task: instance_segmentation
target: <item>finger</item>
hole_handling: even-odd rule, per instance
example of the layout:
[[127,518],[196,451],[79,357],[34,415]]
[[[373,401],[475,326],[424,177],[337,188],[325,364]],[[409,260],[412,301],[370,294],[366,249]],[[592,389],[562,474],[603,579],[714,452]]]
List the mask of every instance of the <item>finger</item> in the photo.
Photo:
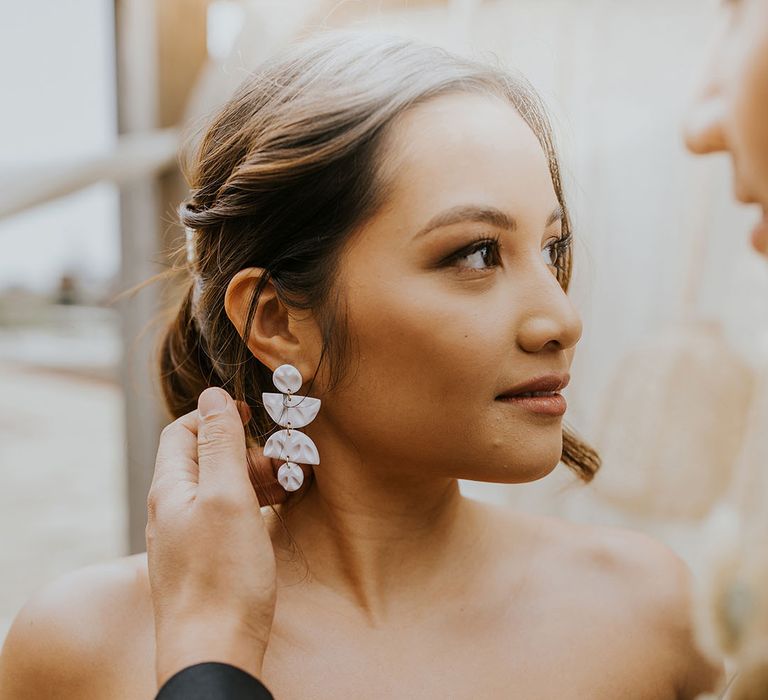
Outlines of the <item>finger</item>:
[[287,499],[288,494],[277,481],[267,485],[253,485],[259,503],[261,507],[266,506],[283,504]]
[[314,470],[311,465],[299,465],[304,475],[303,486],[296,492],[287,492],[279,483],[277,477],[278,470],[283,461],[264,457],[260,447],[250,449],[248,453],[249,461],[249,474],[252,485],[257,494],[260,505],[275,505],[285,502],[290,495],[301,493],[309,483]]
[[262,446],[256,446],[248,449],[248,458],[249,476],[251,484],[261,505],[275,505],[285,501],[287,494],[277,480],[274,464],[275,460],[264,456]]
[[250,409],[246,403],[242,401],[235,401],[235,402],[243,424],[247,424],[251,418],[251,413]]
[[277,502],[274,497],[277,495],[275,487],[279,487],[273,466],[273,460],[263,455],[263,446],[255,445],[247,448],[248,473],[251,484],[258,496],[260,504],[265,505]]
[[212,387],[203,391],[198,400],[198,411],[200,418],[197,437],[197,450],[199,470],[199,490],[203,495],[207,492],[225,493],[234,497],[250,489],[247,466],[245,436],[241,417],[235,402],[226,391],[217,387]]
[[151,489],[166,488],[180,482],[191,483],[198,483],[197,444],[197,428],[199,419],[196,410],[179,418],[164,428],[161,434],[159,443]]

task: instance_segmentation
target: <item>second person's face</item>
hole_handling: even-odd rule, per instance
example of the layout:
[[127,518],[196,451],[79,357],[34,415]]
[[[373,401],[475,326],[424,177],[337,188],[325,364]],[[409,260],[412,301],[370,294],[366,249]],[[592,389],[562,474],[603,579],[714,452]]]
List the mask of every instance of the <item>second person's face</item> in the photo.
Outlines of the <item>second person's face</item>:
[[717,48],[713,56],[705,84],[691,114],[686,130],[686,142],[689,149],[698,154],[729,152],[734,165],[735,195],[741,202],[759,205],[762,210],[761,219],[753,231],[752,244],[759,252],[768,255],[768,0],[725,0],[723,26]]

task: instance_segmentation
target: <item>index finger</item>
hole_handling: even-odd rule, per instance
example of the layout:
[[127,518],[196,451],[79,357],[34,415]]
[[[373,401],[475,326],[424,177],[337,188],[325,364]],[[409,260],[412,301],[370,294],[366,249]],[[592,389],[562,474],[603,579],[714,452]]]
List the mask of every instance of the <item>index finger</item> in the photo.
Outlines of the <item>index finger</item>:
[[[200,420],[199,411],[196,409],[181,416],[165,427],[161,434],[160,438],[151,488],[156,490],[162,482],[163,487],[182,482],[192,483],[196,485],[199,483],[199,469],[197,445]],[[244,402],[236,401],[237,410],[243,423],[247,423],[251,416],[250,409]]]
[[196,409],[180,417],[163,429],[160,438],[152,482],[150,489],[154,491],[164,490],[182,482],[197,485],[199,481],[199,468],[197,460],[197,437],[199,418]]

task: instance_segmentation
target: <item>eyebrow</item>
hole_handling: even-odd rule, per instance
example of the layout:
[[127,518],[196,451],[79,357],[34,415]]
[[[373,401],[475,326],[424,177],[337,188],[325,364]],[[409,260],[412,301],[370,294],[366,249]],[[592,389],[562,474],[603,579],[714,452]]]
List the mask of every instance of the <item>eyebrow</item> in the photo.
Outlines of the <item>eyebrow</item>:
[[[414,235],[414,240],[436,229],[467,221],[487,223],[495,227],[513,231],[517,230],[517,222],[514,217],[497,208],[479,205],[461,205],[442,212],[434,217]],[[549,216],[544,227],[548,227],[554,223],[563,220],[564,214],[562,206],[558,205]]]

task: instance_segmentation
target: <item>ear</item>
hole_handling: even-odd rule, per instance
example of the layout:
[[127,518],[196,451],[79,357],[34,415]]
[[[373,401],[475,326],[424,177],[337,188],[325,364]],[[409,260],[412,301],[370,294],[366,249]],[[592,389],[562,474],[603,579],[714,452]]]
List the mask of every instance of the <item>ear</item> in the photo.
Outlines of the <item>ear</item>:
[[310,313],[307,318],[297,318],[279,298],[271,278],[267,281],[259,297],[248,337],[243,337],[251,298],[264,273],[264,268],[253,268],[241,269],[231,280],[226,290],[224,302],[226,314],[257,359],[273,370],[285,363],[295,366],[306,380],[315,371],[316,365],[312,363],[316,355],[318,332]]

